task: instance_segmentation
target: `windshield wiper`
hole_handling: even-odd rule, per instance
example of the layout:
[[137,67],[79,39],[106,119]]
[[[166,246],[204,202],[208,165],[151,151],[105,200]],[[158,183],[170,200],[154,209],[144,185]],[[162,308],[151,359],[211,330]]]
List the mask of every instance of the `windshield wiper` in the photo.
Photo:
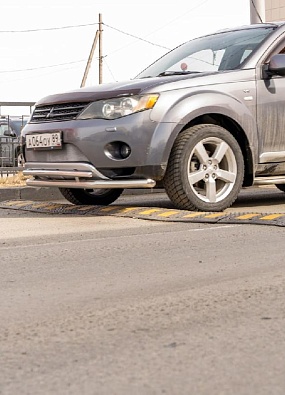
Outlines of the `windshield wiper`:
[[161,73],[157,76],[159,77],[164,76],[181,75],[190,74],[201,73],[198,71],[165,71]]

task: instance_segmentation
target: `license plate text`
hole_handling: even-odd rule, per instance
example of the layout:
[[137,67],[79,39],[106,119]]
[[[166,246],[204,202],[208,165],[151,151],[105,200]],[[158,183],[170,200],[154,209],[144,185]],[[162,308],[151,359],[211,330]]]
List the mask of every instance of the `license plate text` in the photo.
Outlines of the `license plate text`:
[[55,132],[53,133],[46,133],[36,134],[26,135],[26,145],[28,149],[47,149],[60,148],[62,147],[62,143],[61,132]]

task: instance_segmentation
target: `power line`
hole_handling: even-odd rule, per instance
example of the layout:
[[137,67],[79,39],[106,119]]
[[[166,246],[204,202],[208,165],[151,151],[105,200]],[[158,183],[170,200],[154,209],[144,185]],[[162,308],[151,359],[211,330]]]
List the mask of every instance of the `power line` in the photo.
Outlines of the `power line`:
[[[97,21],[96,23],[84,24],[64,26],[60,27],[38,29],[18,30],[4,31],[0,31],[0,33],[24,33],[45,31],[49,31],[67,29],[84,27],[98,25]],[[31,68],[11,70],[0,70],[0,74],[10,73],[14,73],[28,71],[32,71],[36,70],[53,68],[61,66],[65,66],[78,63],[84,62],[87,60],[80,60],[76,61],[46,66],[42,66]],[[104,23],[101,24],[120,33],[129,36],[138,40],[159,48],[166,49],[168,52],[171,48],[163,46],[159,44],[150,41],[119,29]],[[210,0],[204,0],[186,12],[186,14],[203,5]],[[155,32],[167,26],[182,17],[180,16],[175,18],[167,24],[156,30]],[[105,60],[105,62],[108,68],[113,77],[114,77],[110,69]],[[104,58],[108,57],[110,55],[105,55]],[[182,15],[185,16],[185,11]]]
[[[72,69],[81,67],[82,66],[75,65],[75,66],[70,64],[71,67],[65,68],[61,70],[61,69],[52,70],[50,69],[43,71],[41,71],[43,72],[35,77],[37,78],[53,74],[58,73],[66,72],[66,70],[70,70]],[[27,80],[33,79],[35,78],[34,74],[30,75],[26,75],[23,77],[16,77],[11,79],[8,77],[7,79],[5,76],[5,80],[1,80],[0,78],[0,85],[5,83],[8,84],[12,82]]]
[[109,72],[114,80],[115,81],[117,81],[115,78],[113,73],[106,60],[105,57],[103,59],[104,63],[107,67],[109,71]]
[[[127,33],[119,29],[118,29],[106,24],[103,21],[103,25],[110,28],[123,34],[134,38],[141,41],[145,42],[154,46],[162,48],[168,50],[172,49],[168,47],[167,47],[154,43],[150,41],[134,35],[129,33]],[[209,1],[210,0],[204,0],[204,1],[198,4],[187,11],[186,14],[184,11],[183,15],[176,18],[175,18],[167,24],[154,31],[156,32],[164,28],[178,19],[179,19],[195,9],[200,7]]]
[[[201,2],[202,1],[198,0],[201,1],[193,7],[189,9],[180,16],[176,17],[166,24],[148,34],[148,36],[158,31],[163,29],[179,19],[183,17],[194,10],[200,7],[209,1],[210,0],[205,0]],[[136,39],[150,44],[157,47],[165,49],[168,51],[172,49],[168,47],[167,47],[151,42],[147,40],[134,35],[123,31],[103,23],[105,26],[117,31],[125,35],[132,37]],[[119,48],[111,53],[117,52],[123,48]]]
[[183,14],[173,19],[166,24],[157,29],[150,34],[152,34],[162,29],[163,29],[171,24],[176,21],[184,17],[191,12],[198,8],[202,6],[210,0],[205,0],[201,2],[201,0],[198,0],[198,4],[197,4],[191,8],[186,11],[184,10]]
[[49,31],[58,30],[67,29],[84,27],[98,25],[97,21],[96,23],[85,24],[75,25],[66,26],[49,28],[34,29],[20,30],[8,30],[2,31],[1,29],[0,33],[28,33],[32,32]]
[[86,58],[85,60],[81,60],[64,63],[52,65],[35,67],[35,68],[18,69],[14,70],[0,70],[0,74],[9,73],[21,72],[26,71],[32,71],[36,70],[52,68],[56,67],[63,66],[80,63],[85,62],[86,62]]
[[[84,27],[98,25],[98,22],[94,23],[86,24],[73,25],[58,27],[49,28],[35,29],[20,30],[0,31],[0,33],[25,33],[45,31],[50,31],[67,29]],[[67,65],[84,62],[84,59],[79,61],[69,62],[65,63],[46,66],[42,66],[34,68],[21,69],[13,70],[6,70],[0,71],[0,74],[11,73],[36,70],[50,68]],[[157,44],[145,39],[123,31],[119,29],[103,23],[102,24],[109,28],[128,36],[135,38],[135,39],[166,50],[170,50],[172,48],[167,47]],[[210,0],[204,0],[203,2],[197,5],[186,12],[186,14],[190,12],[199,7]],[[163,28],[181,17],[177,17],[167,24],[162,27]],[[156,31],[161,30],[161,28],[156,30]],[[106,58],[109,55],[105,55]],[[184,12],[183,16],[185,15]]]
[[169,50],[169,48],[162,46],[158,44],[156,44],[152,42],[139,37],[129,33],[127,33],[119,29],[113,27],[104,23],[102,24],[107,27],[123,34],[134,38],[141,41],[145,42],[154,46]]
[[[0,70],[0,74],[9,73],[13,73],[26,71],[30,71],[44,69],[62,66],[78,63],[84,62],[87,60],[77,60],[79,61],[75,61],[64,63],[46,66],[42,66],[31,68],[22,69],[10,70]],[[132,37],[137,39],[138,40],[145,42],[154,46],[169,50],[170,48],[165,47],[146,40],[137,36],[124,32],[116,28],[110,26],[103,23],[105,26],[117,31],[121,33]],[[72,27],[85,26],[89,26],[87,25],[77,25]],[[55,28],[58,29],[62,29],[67,28],[69,27],[64,27],[60,28]],[[53,30],[53,28],[49,29],[41,29],[44,30]],[[108,55],[103,56],[107,58]],[[29,31],[25,31],[23,32],[27,32]]]

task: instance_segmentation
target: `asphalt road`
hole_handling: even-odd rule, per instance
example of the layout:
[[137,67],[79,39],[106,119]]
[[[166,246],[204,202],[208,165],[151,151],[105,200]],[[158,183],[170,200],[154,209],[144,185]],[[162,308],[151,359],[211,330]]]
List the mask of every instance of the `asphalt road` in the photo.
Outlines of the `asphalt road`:
[[[0,291],[0,395],[31,394],[154,395],[159,394],[232,395],[285,395],[285,334],[285,302],[284,227],[225,224],[175,223],[96,215],[80,216],[36,213],[18,210],[0,209],[1,232],[0,247],[1,286]],[[150,197],[131,197],[131,201],[141,204]],[[248,198],[242,207],[252,207]]]

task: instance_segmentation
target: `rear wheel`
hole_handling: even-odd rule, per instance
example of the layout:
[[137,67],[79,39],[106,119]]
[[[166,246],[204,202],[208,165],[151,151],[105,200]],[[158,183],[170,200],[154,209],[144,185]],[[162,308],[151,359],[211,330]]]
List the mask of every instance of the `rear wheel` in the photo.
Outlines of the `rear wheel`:
[[221,211],[232,205],[236,199],[242,186],[244,174],[244,165],[243,156],[239,145],[234,137],[226,130],[220,126],[208,124],[194,126],[182,132],[178,137],[175,142],[171,152],[164,180],[164,185],[166,192],[173,203],[177,208],[189,210],[206,211]]
[[62,195],[70,202],[76,205],[108,205],[115,201],[122,193],[124,189],[85,189],[63,188],[59,188]]
[[280,191],[285,192],[285,184],[276,184],[276,186]]

